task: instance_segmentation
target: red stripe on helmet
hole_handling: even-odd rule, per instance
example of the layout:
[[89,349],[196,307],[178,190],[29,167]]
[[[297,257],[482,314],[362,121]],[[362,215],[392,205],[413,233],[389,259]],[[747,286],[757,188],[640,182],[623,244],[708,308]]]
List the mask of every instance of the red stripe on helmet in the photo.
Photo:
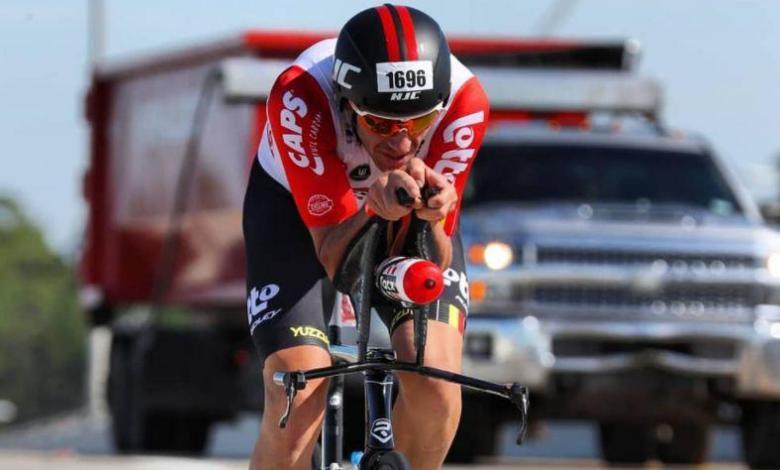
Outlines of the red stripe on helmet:
[[418,60],[418,54],[415,30],[413,21],[411,15],[406,7],[402,6],[394,6],[399,15],[402,26],[404,38],[405,40],[408,60]]
[[399,41],[395,26],[393,22],[391,14],[387,6],[375,7],[379,15],[382,25],[388,57],[388,61],[400,61],[400,56]]

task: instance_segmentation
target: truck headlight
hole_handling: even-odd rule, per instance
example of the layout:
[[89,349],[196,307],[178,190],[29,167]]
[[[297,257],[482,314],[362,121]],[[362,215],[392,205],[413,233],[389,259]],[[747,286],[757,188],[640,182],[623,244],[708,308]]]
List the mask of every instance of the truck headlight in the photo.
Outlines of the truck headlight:
[[500,270],[509,266],[513,260],[513,250],[510,245],[499,241],[495,241],[484,244],[474,244],[469,247],[467,255],[469,261],[474,264],[484,265],[492,270]]
[[503,242],[490,242],[485,247],[485,251],[484,255],[485,261],[485,265],[492,270],[500,270],[505,268],[511,264],[513,259],[513,252],[511,247]]
[[780,252],[776,252],[769,255],[767,259],[767,268],[770,274],[774,277],[780,278]]

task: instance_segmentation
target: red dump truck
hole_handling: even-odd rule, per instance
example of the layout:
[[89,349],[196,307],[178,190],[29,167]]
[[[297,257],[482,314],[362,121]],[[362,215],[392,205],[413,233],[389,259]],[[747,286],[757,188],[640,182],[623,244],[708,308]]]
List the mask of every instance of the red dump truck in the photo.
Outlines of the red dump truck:
[[[80,267],[86,311],[92,325],[109,326],[113,333],[107,394],[115,445],[119,451],[157,451],[200,452],[205,448],[211,424],[245,411],[262,409],[261,369],[255,358],[247,329],[241,208],[248,173],[266,117],[265,100],[275,78],[298,53],[329,34],[248,31],[232,39],[164,54],[102,63],[95,68],[85,110],[91,128],[89,165],[84,180],[84,193],[89,207],[83,254]],[[535,91],[513,85],[516,77],[528,69],[585,67],[620,70],[629,69],[636,52],[624,43],[581,43],[555,40],[529,41],[483,38],[452,38],[451,50],[480,77],[490,96],[494,126],[502,121],[528,120],[534,111],[527,104]],[[461,449],[467,460],[476,452],[487,452],[471,443]],[[623,86],[622,96],[641,96],[628,80]],[[470,429],[480,429],[479,423],[465,423]]]

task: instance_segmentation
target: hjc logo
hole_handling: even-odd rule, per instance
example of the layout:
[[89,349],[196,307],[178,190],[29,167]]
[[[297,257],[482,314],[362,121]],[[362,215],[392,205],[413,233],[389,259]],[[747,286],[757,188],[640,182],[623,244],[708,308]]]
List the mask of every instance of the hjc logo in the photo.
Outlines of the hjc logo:
[[410,91],[406,92],[395,92],[391,94],[391,101],[398,101],[415,100],[420,98],[420,91]]
[[[288,155],[294,164],[302,168],[306,168],[311,167],[311,161],[304,151],[303,146],[302,127],[297,123],[296,115],[301,118],[305,117],[308,111],[307,105],[303,99],[296,97],[290,90],[284,93],[282,100],[285,108],[280,113],[280,119],[282,127],[292,132],[290,133],[283,133],[282,138],[287,147],[294,151],[288,151]],[[319,156],[315,156],[312,170],[316,175],[321,176],[324,172],[324,164],[322,160]]]
[[450,182],[454,181],[454,175],[464,171],[468,166],[468,162],[473,156],[475,152],[474,148],[469,148],[473,142],[475,135],[474,129],[470,126],[480,123],[484,121],[484,112],[480,111],[462,117],[457,119],[451,123],[444,129],[443,134],[444,142],[449,143],[455,143],[456,149],[444,152],[440,161],[436,163],[433,170],[447,177]]

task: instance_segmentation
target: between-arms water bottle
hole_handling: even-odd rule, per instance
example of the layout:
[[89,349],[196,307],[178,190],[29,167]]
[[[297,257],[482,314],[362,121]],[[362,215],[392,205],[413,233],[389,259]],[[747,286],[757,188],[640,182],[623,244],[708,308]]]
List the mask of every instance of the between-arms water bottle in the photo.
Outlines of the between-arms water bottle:
[[389,299],[406,304],[423,305],[430,303],[438,299],[444,289],[442,270],[434,263],[424,259],[405,257],[393,257],[385,260],[378,266],[376,280],[378,289]]

